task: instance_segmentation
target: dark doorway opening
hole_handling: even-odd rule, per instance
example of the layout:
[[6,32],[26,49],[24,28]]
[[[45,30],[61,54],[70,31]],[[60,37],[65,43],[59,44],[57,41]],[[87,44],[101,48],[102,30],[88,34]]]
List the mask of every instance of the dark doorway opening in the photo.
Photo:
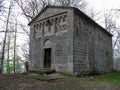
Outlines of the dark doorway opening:
[[51,48],[46,48],[48,49],[44,49],[45,53],[44,60],[44,68],[51,68]]

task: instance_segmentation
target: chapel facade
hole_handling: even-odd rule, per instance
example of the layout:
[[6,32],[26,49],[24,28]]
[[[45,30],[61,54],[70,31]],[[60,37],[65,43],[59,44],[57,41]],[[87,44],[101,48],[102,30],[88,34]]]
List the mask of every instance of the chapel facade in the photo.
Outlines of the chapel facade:
[[63,72],[68,73],[72,75],[89,74],[94,72],[97,73],[106,73],[111,72],[113,68],[112,53],[112,35],[86,15],[78,9],[73,7],[50,6],[49,6],[48,6],[42,10],[29,24],[30,28],[30,42],[29,63],[29,70],[32,71],[38,71],[45,68],[53,69],[59,72]]

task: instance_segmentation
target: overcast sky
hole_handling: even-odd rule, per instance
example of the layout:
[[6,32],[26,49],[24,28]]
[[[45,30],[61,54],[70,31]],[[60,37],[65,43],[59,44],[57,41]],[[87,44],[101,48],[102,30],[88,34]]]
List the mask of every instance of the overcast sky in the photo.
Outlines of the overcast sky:
[[[99,11],[103,14],[107,11],[108,13],[109,10],[113,10],[112,13],[114,13],[116,12],[112,9],[120,9],[120,0],[86,0],[88,4],[89,7]],[[116,21],[117,25],[120,25],[120,14],[118,13],[114,14],[112,15],[114,15],[113,19]],[[98,21],[98,23],[104,27],[104,26],[103,22],[99,21],[101,22]]]
[[109,9],[107,10],[112,9],[120,8],[120,0],[86,0],[89,4],[91,7],[101,10],[104,10]]

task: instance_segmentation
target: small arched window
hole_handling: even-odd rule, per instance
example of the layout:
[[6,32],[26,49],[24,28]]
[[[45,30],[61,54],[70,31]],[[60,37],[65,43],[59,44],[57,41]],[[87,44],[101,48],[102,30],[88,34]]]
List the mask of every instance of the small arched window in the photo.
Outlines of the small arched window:
[[34,31],[36,29],[36,25],[34,25]]
[[51,24],[50,20],[47,21],[48,31],[51,32]]
[[63,18],[63,22],[65,22],[67,17],[67,15],[64,15]]
[[59,31],[58,30],[57,23],[58,25],[58,18],[55,18],[55,32]]
[[51,19],[51,25],[55,24],[54,23],[54,19]]
[[44,48],[51,48],[52,46],[52,44],[50,40],[45,40],[44,43]]
[[38,31],[39,27],[39,24],[37,24],[36,28]]
[[57,25],[58,21],[58,18],[55,18],[55,22]]
[[61,23],[62,17],[63,16],[60,16],[58,22]]
[[39,27],[39,31],[41,31],[42,27],[42,23],[40,23]]

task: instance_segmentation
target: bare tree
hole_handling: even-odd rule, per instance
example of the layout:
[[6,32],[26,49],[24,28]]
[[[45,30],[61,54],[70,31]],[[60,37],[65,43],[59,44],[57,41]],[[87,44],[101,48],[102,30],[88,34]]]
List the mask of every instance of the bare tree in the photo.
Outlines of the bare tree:
[[116,28],[116,25],[115,20],[113,20],[114,15],[110,12],[107,12],[107,10],[104,14],[104,22],[105,28],[108,32],[112,33],[112,30]]
[[14,38],[14,60],[13,61],[14,69],[13,70],[15,74],[16,72],[16,67],[15,69],[16,64],[15,66],[16,62],[15,63],[16,55],[16,45],[17,33],[17,18],[16,21],[15,27]]
[[28,21],[31,21],[43,8],[49,3],[51,3],[46,1],[47,0],[15,0],[15,1],[22,11],[24,16],[26,17]]
[[88,3],[84,0],[56,0],[57,3],[62,6],[71,6],[76,7],[80,9],[85,9],[85,8],[87,4]]
[[9,30],[8,31],[9,24],[9,20],[11,12],[13,5],[13,4],[12,0],[10,2],[10,3],[8,11],[8,14],[6,20],[7,20],[6,23],[6,27],[3,41],[2,51],[1,62],[1,72],[0,72],[2,75],[3,71],[3,64],[5,57],[4,58],[6,44],[6,40],[7,34]]
[[120,43],[120,27],[117,23],[116,25],[116,19],[114,19],[115,15],[116,14],[110,11],[108,11],[104,13],[104,21],[105,29],[112,34],[113,34],[113,55],[115,58],[116,53],[119,53],[120,46],[119,48],[120,44],[119,41]]
[[98,21],[101,19],[101,12],[92,8],[90,8],[89,10],[88,8],[87,14],[90,18],[97,22]]
[[27,26],[25,26],[22,24],[19,25],[23,31],[25,35],[29,36],[30,34]]
[[0,12],[3,10],[4,6],[3,4],[4,0],[0,0]]
[[7,45],[7,63],[8,69],[7,67],[8,71],[7,69],[8,73],[10,73],[9,70],[10,72],[9,68],[9,65],[10,61],[9,63],[10,57],[9,53],[10,55],[10,51],[11,39],[10,33],[8,32],[7,38],[8,36]]
[[23,15],[29,20],[27,21],[31,21],[43,8],[45,8],[46,5],[52,5],[67,6],[71,6],[78,7],[80,9],[84,9],[87,4],[85,0],[52,0],[54,1],[50,0],[15,0],[15,1],[21,9],[23,13]]

